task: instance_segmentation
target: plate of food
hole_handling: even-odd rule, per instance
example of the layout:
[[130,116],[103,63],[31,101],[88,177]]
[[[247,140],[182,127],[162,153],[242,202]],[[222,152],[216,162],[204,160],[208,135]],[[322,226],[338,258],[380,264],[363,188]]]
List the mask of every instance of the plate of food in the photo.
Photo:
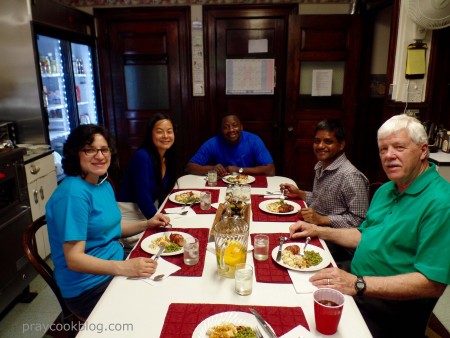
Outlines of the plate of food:
[[[229,311],[216,314],[209,317],[202,321],[195,329],[192,336],[193,338],[224,337],[239,337],[258,338],[253,328],[258,326],[258,323],[255,317],[249,313],[237,311]],[[259,328],[264,338],[269,337],[263,329],[260,326]]]
[[271,214],[282,215],[289,215],[298,213],[301,209],[300,205],[295,202],[287,200],[281,199],[273,200],[275,199],[271,199],[263,201],[259,204],[259,208],[263,211]]
[[327,267],[331,262],[330,255],[323,249],[310,244],[306,248],[305,255],[303,258],[299,253],[302,249],[305,243],[285,243],[282,247],[282,256],[280,261],[276,260],[279,246],[275,247],[272,252],[272,257],[275,262],[286,268],[297,271],[317,271]]
[[186,238],[192,237],[191,235],[186,233],[175,231],[168,231],[154,234],[147,237],[141,242],[141,248],[146,252],[152,254],[156,254],[159,250],[159,245],[165,245],[165,249],[161,255],[162,256],[168,256],[177,255],[183,253],[183,245]]
[[175,192],[170,195],[169,196],[169,200],[174,203],[179,204],[192,204],[199,203],[200,201],[200,191],[194,190],[182,190],[184,191],[179,191]]
[[233,183],[244,184],[250,184],[254,182],[255,181],[255,177],[249,175],[243,174],[239,174],[235,175],[227,175],[221,178],[226,183],[235,184]]

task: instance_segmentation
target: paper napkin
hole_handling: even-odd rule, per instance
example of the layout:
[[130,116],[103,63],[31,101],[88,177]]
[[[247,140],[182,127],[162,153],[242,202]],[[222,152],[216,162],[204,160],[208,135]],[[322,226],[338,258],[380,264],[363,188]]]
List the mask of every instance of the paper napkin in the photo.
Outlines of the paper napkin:
[[[164,282],[165,279],[175,272],[181,269],[181,267],[172,263],[169,262],[161,257],[157,260],[158,265],[156,270],[154,274],[148,278],[145,278],[139,279],[151,285],[156,285]],[[162,280],[158,281],[154,281],[151,279],[155,276],[161,275],[159,274],[164,274],[165,276]]]
[[316,338],[318,337],[314,335],[304,327],[301,325],[299,325],[293,329],[282,336],[279,338],[300,338],[298,337],[305,338]]
[[308,272],[298,271],[288,270],[289,275],[291,279],[297,294],[311,293],[313,292],[317,289],[309,280],[309,278],[316,272]]
[[[196,215],[195,211],[190,207],[185,207],[183,210],[183,207],[176,207],[172,208],[165,208],[162,212],[169,213],[167,216],[169,216],[171,220],[179,219],[182,218],[186,218],[191,217]],[[182,215],[176,214],[170,214],[171,213],[180,213],[185,211],[188,211],[187,214]]]

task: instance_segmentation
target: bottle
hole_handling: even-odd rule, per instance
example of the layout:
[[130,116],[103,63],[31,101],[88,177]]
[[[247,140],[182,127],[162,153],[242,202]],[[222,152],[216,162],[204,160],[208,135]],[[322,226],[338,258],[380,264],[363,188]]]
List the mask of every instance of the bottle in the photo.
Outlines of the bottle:
[[45,108],[47,108],[49,103],[48,98],[48,94],[46,86],[43,86],[42,92],[43,98],[44,109]]
[[450,131],[447,131],[447,133],[444,137],[442,144],[442,146],[441,150],[444,152],[450,153]]

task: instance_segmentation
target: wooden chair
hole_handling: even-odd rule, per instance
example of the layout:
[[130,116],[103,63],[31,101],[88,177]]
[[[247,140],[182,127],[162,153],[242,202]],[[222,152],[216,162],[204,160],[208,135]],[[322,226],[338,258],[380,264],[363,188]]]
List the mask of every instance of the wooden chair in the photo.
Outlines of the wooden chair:
[[[23,248],[28,259],[34,267],[50,287],[57,298],[62,310],[59,320],[57,319],[58,322],[67,323],[80,323],[84,322],[84,319],[78,317],[69,310],[65,303],[60,290],[54,279],[54,274],[51,268],[38,253],[36,241],[36,232],[43,226],[47,224],[45,215],[37,219],[27,227],[23,235],[22,242]],[[76,332],[67,332],[68,336],[72,337],[76,336]]]
[[379,187],[385,183],[381,182],[372,182],[374,183],[370,183],[369,188],[369,203],[372,200],[373,196]]

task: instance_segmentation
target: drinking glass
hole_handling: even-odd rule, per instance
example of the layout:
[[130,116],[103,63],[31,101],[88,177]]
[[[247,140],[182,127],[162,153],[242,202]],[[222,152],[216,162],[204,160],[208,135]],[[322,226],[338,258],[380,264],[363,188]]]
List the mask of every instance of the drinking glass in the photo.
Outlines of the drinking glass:
[[250,201],[251,191],[251,186],[248,184],[242,184],[240,188],[240,192],[243,200],[247,202]]
[[198,239],[193,237],[189,238],[185,238],[185,243],[183,246],[183,251],[184,249],[183,255],[184,263],[187,265],[194,265],[198,263],[199,259],[199,246]]
[[268,259],[269,251],[269,237],[266,235],[255,235],[254,238],[254,257],[256,260],[263,261]]
[[210,170],[209,172],[208,170],[208,174],[207,178],[208,182],[208,186],[216,186],[217,184],[217,172],[214,170]]
[[211,207],[211,192],[207,191],[200,193],[200,206],[201,210],[209,210]]
[[240,263],[235,266],[235,292],[240,295],[249,295],[252,293],[253,271],[253,267],[250,265],[244,263]]

